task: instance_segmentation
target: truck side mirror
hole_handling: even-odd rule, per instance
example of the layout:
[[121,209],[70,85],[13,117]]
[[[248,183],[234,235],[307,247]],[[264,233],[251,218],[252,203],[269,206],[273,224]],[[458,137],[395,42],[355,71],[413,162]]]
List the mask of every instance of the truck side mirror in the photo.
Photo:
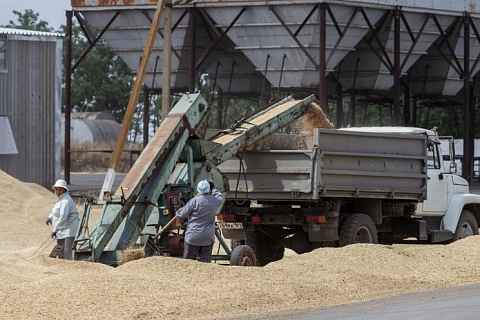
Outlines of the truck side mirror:
[[455,159],[451,160],[451,161],[449,165],[449,172],[452,173],[456,173],[457,171],[457,162],[456,164]]
[[455,143],[453,137],[449,136],[445,136],[443,137],[439,137],[443,140],[447,140],[448,142],[448,155],[443,155],[443,160],[445,161],[449,161],[449,172],[452,173],[457,173],[457,164],[455,161]]

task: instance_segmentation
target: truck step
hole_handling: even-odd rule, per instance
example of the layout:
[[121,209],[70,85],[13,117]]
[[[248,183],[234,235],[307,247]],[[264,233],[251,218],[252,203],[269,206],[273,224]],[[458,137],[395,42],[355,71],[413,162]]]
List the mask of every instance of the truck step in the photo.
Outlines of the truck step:
[[451,231],[445,230],[432,230],[431,233],[431,242],[434,243],[438,243],[447,241],[452,240],[453,236],[453,234]]

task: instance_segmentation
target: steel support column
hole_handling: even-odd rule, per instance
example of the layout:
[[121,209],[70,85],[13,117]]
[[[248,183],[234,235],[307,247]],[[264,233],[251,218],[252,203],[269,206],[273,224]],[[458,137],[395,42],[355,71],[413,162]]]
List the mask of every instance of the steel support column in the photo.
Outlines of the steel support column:
[[336,83],[336,127],[338,128],[342,128],[343,126],[344,117],[343,110],[343,89],[341,84],[338,80]]
[[71,133],[70,129],[71,125],[71,88],[72,66],[72,23],[73,11],[66,11],[66,19],[65,52],[64,62],[65,76],[65,93],[64,97],[65,109],[65,116],[64,143],[64,180],[70,185],[70,165],[71,161],[70,157],[71,141]]
[[319,76],[319,102],[321,107],[325,114],[328,114],[328,99],[327,95],[326,72],[326,12],[327,12],[325,3],[321,3],[319,6],[319,54],[319,62],[318,66]]
[[403,111],[404,109],[403,118],[403,124],[404,126],[408,126],[412,125],[410,123],[411,114],[410,109],[410,90],[408,86],[406,84],[404,87],[404,103]]
[[149,139],[149,129],[150,99],[150,95],[148,87],[145,84],[143,87],[143,92],[144,96],[143,97],[144,105],[143,126],[143,148],[145,148],[148,143]]
[[166,118],[170,110],[171,104],[170,96],[171,92],[171,79],[172,57],[172,50],[171,52],[172,44],[172,0],[165,0],[164,15],[164,29],[163,56],[162,79],[162,95],[161,99],[162,103],[161,111],[162,117],[162,121]]
[[190,8],[189,11],[189,48],[190,46],[189,55],[189,78],[188,82],[189,92],[193,93],[195,89],[196,70],[195,61],[196,57],[195,53],[196,49],[196,8]]
[[473,132],[474,116],[474,109],[471,104],[470,97],[470,82],[471,78],[470,67],[470,18],[465,14],[464,21],[464,60],[463,75],[464,85],[463,89],[464,101],[464,135],[462,169],[462,176],[468,181],[472,181],[472,162],[474,151],[472,147],[474,136]]
[[394,108],[393,113],[394,121],[394,125],[401,125],[400,105],[401,85],[400,79],[401,75],[400,54],[400,28],[401,12],[397,9],[394,14],[394,63],[393,67],[394,87],[394,102],[393,106]]

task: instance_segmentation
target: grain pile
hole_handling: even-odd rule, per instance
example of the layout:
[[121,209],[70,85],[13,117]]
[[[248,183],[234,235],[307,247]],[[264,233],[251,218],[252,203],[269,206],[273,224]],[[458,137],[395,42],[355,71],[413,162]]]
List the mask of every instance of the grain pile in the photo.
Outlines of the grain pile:
[[297,129],[300,133],[311,134],[314,128],[321,128],[330,129],[334,128],[333,124],[330,122],[320,106],[316,103],[312,103],[310,111],[305,115],[298,120],[296,122]]
[[320,106],[316,103],[312,103],[310,111],[296,121],[292,125],[294,133],[304,137],[307,148],[313,148],[313,137],[314,129],[316,128],[333,129],[334,127],[332,123],[330,122]]
[[304,255],[289,255],[282,260],[263,267],[233,267],[216,264],[208,264],[167,257],[154,257],[131,261],[117,268],[95,263],[59,260],[46,257],[54,244],[42,252],[34,253],[48,237],[50,231],[43,222],[56,198],[51,192],[35,185],[22,183],[0,171],[0,185],[2,192],[2,204],[0,208],[0,287],[0,318],[7,319],[215,319],[254,315],[274,315],[278,312],[326,307],[410,292],[414,292],[480,282],[480,235],[448,245],[415,246],[411,245],[353,245],[342,248],[323,248]]
[[[275,133],[267,136],[249,148],[251,150],[286,150],[293,149],[298,150],[311,149],[313,146],[313,136],[315,128],[333,129],[334,127],[325,114],[320,106],[316,103],[311,103],[309,112],[292,123],[288,125],[286,129],[282,129],[282,133]],[[284,108],[296,102],[294,100],[282,106]]]

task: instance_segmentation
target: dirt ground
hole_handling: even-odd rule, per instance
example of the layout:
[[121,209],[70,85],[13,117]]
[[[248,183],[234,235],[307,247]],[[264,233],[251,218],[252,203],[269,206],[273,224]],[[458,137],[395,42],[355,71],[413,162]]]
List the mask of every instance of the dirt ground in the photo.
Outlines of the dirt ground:
[[282,260],[263,267],[235,267],[213,263],[209,264],[168,257],[155,257],[131,261],[116,268],[96,263],[53,259],[48,257],[54,243],[49,239],[50,229],[43,223],[56,199],[52,192],[36,185],[23,183],[0,171],[0,188],[2,192],[2,204],[0,208],[0,302],[0,318],[5,319],[220,319],[224,318],[274,315],[286,311],[322,308],[401,294],[476,283],[480,283],[480,236],[476,236],[448,245],[353,245],[342,248],[323,248],[304,255],[290,254]]

